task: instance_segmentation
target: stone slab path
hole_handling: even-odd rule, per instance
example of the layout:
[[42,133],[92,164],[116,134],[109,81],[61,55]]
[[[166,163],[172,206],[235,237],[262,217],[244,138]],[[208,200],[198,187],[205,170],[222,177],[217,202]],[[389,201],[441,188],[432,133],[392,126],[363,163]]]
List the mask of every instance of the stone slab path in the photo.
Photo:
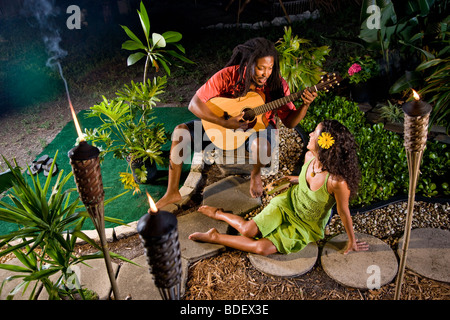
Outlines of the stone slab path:
[[[406,259],[406,267],[419,274],[425,277],[435,280],[450,283],[450,231],[441,229],[431,228],[419,228],[411,230],[410,239]],[[400,240],[398,247],[398,255],[401,257],[403,253],[402,247],[404,242],[404,236]]]
[[286,277],[297,277],[306,273],[312,269],[316,263],[318,256],[318,245],[315,243],[310,243],[301,251],[287,255],[278,253],[267,256],[264,256],[253,254],[248,255],[250,261],[256,269],[262,272],[273,276]]
[[360,252],[351,252],[346,255],[343,254],[348,238],[346,234],[341,234],[329,240],[325,245],[322,251],[321,258],[321,263],[324,270],[332,279],[345,286],[361,289],[373,289],[376,287],[380,287],[391,282],[397,274],[398,266],[397,258],[389,245],[379,239],[367,234],[355,233],[356,239],[369,243],[369,250]]

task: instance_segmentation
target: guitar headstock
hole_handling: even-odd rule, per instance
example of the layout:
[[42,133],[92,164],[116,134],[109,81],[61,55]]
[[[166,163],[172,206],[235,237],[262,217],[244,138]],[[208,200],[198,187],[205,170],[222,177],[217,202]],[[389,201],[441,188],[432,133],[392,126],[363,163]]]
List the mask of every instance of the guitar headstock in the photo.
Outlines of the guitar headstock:
[[321,77],[321,79],[319,83],[315,86],[317,91],[322,90],[326,91],[327,93],[332,87],[333,89],[334,85],[339,86],[341,81],[344,79],[338,73],[332,72],[334,73],[329,73]]

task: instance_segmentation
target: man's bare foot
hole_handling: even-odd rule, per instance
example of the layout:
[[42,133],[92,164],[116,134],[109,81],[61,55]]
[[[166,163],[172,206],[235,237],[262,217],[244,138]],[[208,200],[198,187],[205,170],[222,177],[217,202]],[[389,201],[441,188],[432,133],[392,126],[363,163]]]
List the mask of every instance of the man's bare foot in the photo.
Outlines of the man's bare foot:
[[251,175],[250,186],[250,195],[254,198],[261,197],[263,193],[263,187],[262,183],[261,174],[259,170],[256,174],[252,171]]
[[211,218],[216,219],[217,219],[216,214],[219,209],[217,208],[205,205],[204,205],[200,207],[199,207],[198,211],[203,214]]
[[166,193],[156,204],[157,208],[160,209],[170,204],[175,203],[182,200],[181,194],[180,194],[178,190],[177,191],[176,193],[170,193],[166,192]]
[[207,232],[205,233],[198,232],[194,233],[189,236],[189,239],[195,241],[199,241],[211,243],[214,243],[216,238],[219,233],[214,227]]

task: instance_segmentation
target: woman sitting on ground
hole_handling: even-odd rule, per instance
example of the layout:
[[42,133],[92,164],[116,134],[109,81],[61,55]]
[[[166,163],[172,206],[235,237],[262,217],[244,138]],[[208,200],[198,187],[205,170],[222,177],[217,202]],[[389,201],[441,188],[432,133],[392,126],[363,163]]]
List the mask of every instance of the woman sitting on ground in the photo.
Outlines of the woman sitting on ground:
[[368,250],[368,245],[364,242],[359,242],[355,237],[349,207],[350,198],[356,194],[360,178],[357,154],[357,145],[352,135],[347,128],[335,120],[326,120],[321,123],[311,132],[304,164],[298,177],[292,176],[287,177],[293,185],[285,192],[273,198],[270,202],[257,216],[249,220],[213,207],[205,206],[200,207],[198,211],[212,218],[226,222],[238,231],[241,235],[235,235],[221,234],[214,228],[205,233],[193,233],[188,237],[192,240],[220,244],[244,251],[263,255],[267,255],[279,252],[286,254],[300,251],[310,243],[324,238],[324,231],[331,214],[331,209],[335,203],[348,237],[348,241],[344,254],[353,251],[363,251]]

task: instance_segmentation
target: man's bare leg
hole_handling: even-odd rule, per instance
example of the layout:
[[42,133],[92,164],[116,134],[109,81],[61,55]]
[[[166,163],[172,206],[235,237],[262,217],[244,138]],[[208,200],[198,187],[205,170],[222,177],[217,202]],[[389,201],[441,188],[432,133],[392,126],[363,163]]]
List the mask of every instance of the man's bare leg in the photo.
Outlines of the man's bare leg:
[[257,240],[244,236],[237,236],[225,234],[220,234],[215,228],[211,228],[208,232],[204,233],[197,232],[190,235],[189,239],[196,241],[208,242],[209,243],[220,244],[232,248],[252,253],[263,255],[267,255],[272,254],[278,252],[275,246],[270,240],[263,238]]
[[250,180],[250,194],[253,198],[257,198],[262,196],[263,192],[263,187],[261,175],[261,166],[255,164],[251,173]]
[[253,220],[247,220],[237,215],[231,213],[227,213],[217,208],[209,206],[204,205],[199,208],[198,211],[211,218],[218,220],[223,221],[227,223],[234,228],[241,234],[247,237],[251,238],[256,237],[260,233],[258,228],[256,224]]
[[[261,175],[261,168],[269,163],[262,163],[270,159],[271,153],[271,147],[269,142],[264,138],[257,138],[252,141],[251,146],[251,155],[253,163],[253,168],[251,173],[250,186],[250,195],[254,198],[261,197],[263,193],[263,187]],[[261,158],[263,155],[264,159]]]
[[[185,124],[181,124],[175,128],[170,153],[169,167],[168,174],[168,185],[167,190],[165,194],[156,204],[157,208],[162,208],[167,205],[172,203],[176,203],[182,199],[181,195],[179,191],[179,186],[183,163],[180,159],[184,157],[183,151],[184,149],[182,143],[186,144],[190,141],[185,141],[185,136],[182,134],[179,135],[179,139],[175,138],[176,136],[175,130],[188,130],[188,128]],[[175,155],[173,152],[175,147],[179,147],[181,149],[180,154]],[[179,157],[175,161],[174,157]]]

